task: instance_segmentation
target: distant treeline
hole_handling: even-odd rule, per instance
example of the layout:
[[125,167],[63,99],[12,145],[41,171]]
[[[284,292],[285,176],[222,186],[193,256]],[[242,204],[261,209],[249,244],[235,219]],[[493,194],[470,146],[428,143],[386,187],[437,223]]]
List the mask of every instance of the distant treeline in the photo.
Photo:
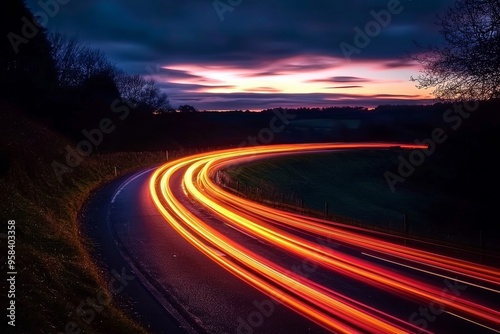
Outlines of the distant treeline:
[[[361,106],[351,107],[353,106],[341,106],[319,107],[299,107],[297,108],[281,107],[265,109],[261,110],[262,113],[285,112],[289,112],[298,115],[303,115],[301,114],[309,115],[314,114],[323,115],[332,113],[333,114],[340,114],[345,113],[348,115],[356,115],[362,113],[400,112],[402,113],[409,112],[418,112],[422,113],[429,112],[438,112],[450,107],[453,106],[453,103],[441,102],[431,103],[432,101],[424,104],[385,105],[381,105],[374,108],[369,108]],[[229,110],[225,112],[233,113],[248,113],[253,111],[240,109],[238,110]],[[219,112],[217,111],[204,110],[204,112]]]

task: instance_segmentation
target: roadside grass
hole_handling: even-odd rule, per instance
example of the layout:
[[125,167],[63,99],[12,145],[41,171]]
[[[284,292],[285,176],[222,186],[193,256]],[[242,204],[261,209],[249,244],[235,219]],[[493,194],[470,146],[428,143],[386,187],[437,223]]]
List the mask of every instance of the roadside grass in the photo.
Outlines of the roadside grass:
[[[85,158],[82,164],[63,176],[63,182],[58,181],[51,165],[54,160],[64,163],[64,147],[73,144],[23,115],[22,111],[3,103],[0,118],[2,129],[0,136],[0,153],[2,157],[2,168],[0,176],[0,214],[3,226],[2,233],[6,233],[7,220],[16,220],[16,268],[18,273],[16,283],[16,333],[58,333],[67,331],[67,324],[74,322],[82,333],[108,332],[119,333],[146,333],[145,329],[131,320],[112,302],[95,314],[95,318],[87,323],[76,311],[79,304],[89,298],[94,298],[101,291],[111,298],[104,278],[94,264],[87,248],[89,244],[81,234],[77,216],[79,211],[90,194],[101,185],[113,179],[115,165],[120,175],[163,161],[164,153],[119,153],[96,155]],[[6,239],[0,239],[3,254],[7,254]],[[6,289],[2,293],[2,299],[6,300]]]

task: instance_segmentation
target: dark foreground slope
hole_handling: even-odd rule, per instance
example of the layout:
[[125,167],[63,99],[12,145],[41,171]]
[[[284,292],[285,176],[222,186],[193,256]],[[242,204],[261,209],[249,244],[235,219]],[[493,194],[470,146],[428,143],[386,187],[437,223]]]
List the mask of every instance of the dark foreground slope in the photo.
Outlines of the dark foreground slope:
[[[77,312],[80,303],[100,297],[107,301],[111,295],[106,286],[106,281],[92,261],[88,252],[88,245],[81,235],[77,221],[77,214],[85,200],[93,189],[114,177],[115,165],[119,174],[161,161],[161,157],[152,153],[143,154],[117,153],[107,155],[87,157],[69,173],[64,174],[62,182],[58,180],[52,166],[54,160],[64,163],[66,145],[75,145],[25,116],[19,108],[4,102],[0,102],[0,123],[2,127],[0,134],[0,212],[2,228],[1,232],[2,258],[7,254],[7,242],[6,237],[8,220],[15,220],[16,242],[16,253],[15,268],[17,272],[15,289],[16,315],[15,327],[9,329],[14,333],[35,333],[84,332],[140,333],[145,331],[133,322],[111,302],[97,305],[95,313],[90,306],[82,308],[88,313]],[[2,309],[7,309],[7,291],[2,289]]]

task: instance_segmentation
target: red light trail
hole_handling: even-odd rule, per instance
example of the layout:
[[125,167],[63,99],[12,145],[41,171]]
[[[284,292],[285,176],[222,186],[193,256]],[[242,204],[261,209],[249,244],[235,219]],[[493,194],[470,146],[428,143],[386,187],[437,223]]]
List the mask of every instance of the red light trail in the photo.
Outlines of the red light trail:
[[[217,172],[231,164],[242,163],[249,159],[268,157],[286,154],[353,149],[387,149],[398,146],[404,149],[427,148],[423,146],[389,143],[340,143],[336,144],[309,144],[279,145],[233,149],[199,154],[167,163],[156,170],[150,181],[150,193],[157,208],[171,226],[188,241],[208,257],[242,280],[305,317],[331,331],[345,333],[399,333],[426,332],[415,325],[362,303],[289,270],[269,260],[234,241],[188,210],[170,189],[173,174],[182,173],[183,187],[187,196],[201,205],[220,221],[249,236],[261,240],[279,250],[312,261],[322,268],[417,302],[435,302],[444,306],[449,313],[491,329],[500,328],[500,312],[459,296],[448,297],[442,293],[442,289],[429,283],[389,269],[380,264],[367,260],[371,257],[427,274],[458,281],[496,294],[500,292],[500,270],[383,240],[383,233],[376,237],[360,228],[347,227],[341,224],[291,213],[268,207],[231,194],[215,184],[213,179]],[[353,246],[361,250],[366,259],[344,253],[313,241],[306,236],[324,238]]]

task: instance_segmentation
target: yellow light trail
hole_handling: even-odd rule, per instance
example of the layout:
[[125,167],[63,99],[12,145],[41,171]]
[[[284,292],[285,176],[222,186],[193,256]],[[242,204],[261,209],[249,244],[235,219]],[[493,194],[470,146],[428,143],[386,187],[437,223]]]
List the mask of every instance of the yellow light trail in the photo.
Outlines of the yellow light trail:
[[364,249],[404,259],[416,263],[466,276],[496,286],[500,285],[500,270],[396,244],[363,234],[362,228],[355,232],[337,224],[274,209],[247,200],[227,192],[216,185],[212,179],[216,172],[229,164],[240,163],[251,157],[266,157],[278,155],[331,150],[360,149],[388,149],[395,146],[407,149],[427,148],[419,145],[391,143],[338,143],[334,144],[321,144],[279,145],[233,149],[195,155],[165,164],[154,173],[150,181],[150,190],[154,203],[165,218],[176,231],[208,257],[239,278],[283,304],[329,330],[344,333],[370,332],[375,333],[399,333],[414,332],[421,329],[407,322],[363,304],[290,271],[235,242],[218,231],[189,211],[174,194],[170,186],[174,175],[182,173],[182,185],[186,194],[209,210],[227,224],[248,235],[264,241],[277,248],[303,258],[311,259],[324,268],[368,284],[420,301],[433,301],[443,304],[450,310],[496,327],[500,325],[500,312],[459,297],[448,298],[436,287],[401,274],[397,274],[384,267],[318,244],[281,229],[280,225],[320,237],[325,237]]

